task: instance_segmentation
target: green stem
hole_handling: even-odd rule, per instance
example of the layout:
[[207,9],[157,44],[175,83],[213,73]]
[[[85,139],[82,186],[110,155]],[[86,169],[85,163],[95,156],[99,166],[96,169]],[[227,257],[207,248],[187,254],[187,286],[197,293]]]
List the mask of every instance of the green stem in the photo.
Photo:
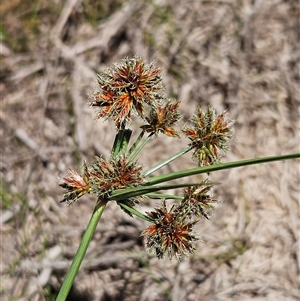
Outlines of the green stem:
[[155,222],[151,218],[147,216],[135,209],[127,205],[126,205],[125,201],[118,201],[118,204],[122,207],[128,211],[132,214],[144,220],[152,223]]
[[144,129],[139,135],[135,142],[134,143],[131,147],[128,152],[128,155],[131,155],[132,153],[136,148],[140,142],[143,137],[145,133]]
[[239,161],[217,164],[209,166],[201,167],[180,171],[175,172],[164,175],[153,177],[148,180],[146,184],[147,186],[151,186],[157,184],[176,179],[203,173],[208,173],[214,171],[239,167],[250,165],[260,164],[274,161],[278,161],[292,159],[300,158],[300,153],[296,153],[292,154],[282,155],[276,156],[264,157],[260,158],[248,159]]
[[96,205],[93,213],[77,251],[72,263],[66,276],[58,295],[55,301],[65,301],[73,284],[75,278],[77,274],[81,264],[93,235],[97,225],[99,221],[107,203],[107,200],[100,200]]
[[192,149],[192,147],[190,146],[186,148],[177,153],[165,160],[157,164],[148,170],[146,171],[145,176],[147,176],[164,166],[168,164],[173,161],[179,157],[183,155]]
[[147,138],[143,139],[145,140],[141,142],[143,143],[140,143],[140,145],[135,147],[134,151],[131,153],[130,157],[130,161],[133,161],[137,156],[140,152],[150,140],[152,138],[153,134],[150,134]]

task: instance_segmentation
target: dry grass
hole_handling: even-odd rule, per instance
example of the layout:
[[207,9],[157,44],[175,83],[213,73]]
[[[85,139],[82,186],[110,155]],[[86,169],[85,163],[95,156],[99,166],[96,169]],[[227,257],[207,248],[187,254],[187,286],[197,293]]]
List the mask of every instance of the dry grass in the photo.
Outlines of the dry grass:
[[[89,162],[95,154],[107,156],[110,151],[113,135],[110,124],[94,121],[92,110],[86,105],[87,95],[96,89],[96,73],[123,58],[138,53],[146,60],[155,60],[157,66],[163,68],[166,94],[182,101],[182,110],[186,117],[199,105],[205,106],[210,104],[219,111],[228,109],[230,118],[236,119],[234,145],[223,161],[295,152],[299,151],[299,119],[300,115],[299,76],[299,1],[270,0],[266,1],[234,0],[209,1],[179,0],[133,1],[116,1],[68,0],[63,3],[55,0],[23,1],[11,0],[1,2],[2,21],[1,38],[1,195],[1,300],[53,300],[58,290],[89,219],[95,199],[86,198],[69,208],[59,205],[58,177],[66,174],[68,167],[78,168],[84,158]],[[216,188],[216,193],[223,202],[210,221],[203,221],[198,228],[205,241],[191,258],[179,263],[149,257],[144,251],[143,240],[138,236],[147,224],[128,217],[113,204],[109,204],[97,229],[83,265],[77,277],[69,300],[185,301],[230,300],[299,300],[299,273],[300,269],[299,238],[299,160],[219,172],[212,177],[223,183]],[[173,142],[170,150],[170,140],[163,139],[154,144],[147,158],[142,158],[143,165],[149,166],[166,153],[183,147]],[[189,157],[172,166],[174,170],[191,166]]]

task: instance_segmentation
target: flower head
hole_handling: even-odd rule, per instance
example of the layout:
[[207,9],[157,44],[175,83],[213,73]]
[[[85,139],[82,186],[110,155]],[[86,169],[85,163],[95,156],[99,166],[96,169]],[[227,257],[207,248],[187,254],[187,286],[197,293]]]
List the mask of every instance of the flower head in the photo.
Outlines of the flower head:
[[117,129],[120,129],[123,123],[130,120],[133,112],[138,114],[138,116],[144,119],[145,117],[145,105],[152,107],[157,107],[160,96],[159,98],[159,92],[162,88],[161,83],[162,79],[160,74],[161,70],[155,67],[152,63],[146,64],[142,61],[140,57],[136,56],[131,59],[126,58],[120,64],[108,69],[104,72],[98,75],[98,81],[100,88],[100,92],[93,93],[91,105],[101,108],[97,118],[105,117],[103,118],[113,117]]
[[[115,190],[125,188],[135,187],[142,184],[144,181],[144,177],[142,173],[142,167],[135,162],[129,162],[124,154],[116,158],[112,158],[107,161],[100,157],[96,157],[96,161],[94,163],[90,172],[91,180],[91,192],[95,193],[99,196],[109,196],[109,194]],[[144,198],[140,196],[138,197],[132,198],[126,201],[128,206],[132,207],[142,199]]]
[[86,163],[84,163],[83,170],[83,176],[80,176],[78,173],[71,169],[69,169],[70,177],[68,178],[66,177],[62,179],[63,181],[64,182],[59,185],[62,187],[66,189],[67,189],[67,193],[63,194],[61,202],[66,202],[68,206],[69,205],[76,201],[82,196],[87,193],[89,193],[90,187],[90,176]]
[[229,149],[227,141],[232,138],[232,132],[231,128],[234,122],[230,120],[225,120],[225,111],[217,116],[216,111],[208,106],[206,113],[200,108],[198,108],[197,114],[192,116],[191,120],[193,127],[191,128],[187,127],[182,130],[191,141],[190,144],[194,149],[193,158],[197,160],[200,166],[206,165],[210,165],[218,162],[219,158],[218,149],[225,151]]
[[160,132],[168,136],[173,137],[179,137],[179,135],[176,131],[172,126],[181,118],[181,114],[179,113],[178,109],[180,102],[176,101],[176,102],[169,101],[163,106],[151,108],[150,117],[145,117],[149,124],[141,126],[141,128],[150,133],[156,133]]
[[189,214],[193,215],[197,217],[201,216],[201,215],[208,219],[210,218],[210,214],[213,210],[218,204],[220,202],[207,193],[212,189],[212,184],[210,184],[206,181],[205,181],[197,186],[187,187],[184,190],[184,198],[182,202],[185,211]]
[[157,257],[160,258],[167,256],[171,259],[171,258],[175,257],[179,259],[192,253],[196,250],[195,242],[201,240],[199,236],[193,231],[193,227],[197,221],[192,221],[185,215],[183,211],[177,210],[179,209],[175,204],[169,211],[164,200],[159,208],[155,208],[154,211],[146,213],[150,218],[154,220],[154,224],[153,224],[143,231],[141,235],[146,237],[147,241],[146,242],[147,247],[150,251],[154,251]]

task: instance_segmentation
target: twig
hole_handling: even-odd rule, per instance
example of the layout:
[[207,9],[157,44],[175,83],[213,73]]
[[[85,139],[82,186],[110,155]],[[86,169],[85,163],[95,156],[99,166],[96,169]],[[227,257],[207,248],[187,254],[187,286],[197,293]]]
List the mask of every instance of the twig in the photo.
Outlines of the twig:
[[17,71],[11,76],[9,78],[10,81],[19,81],[43,69],[44,67],[44,63],[42,62],[36,62],[23,68]]
[[124,27],[125,24],[135,11],[137,10],[139,1],[133,1],[126,5],[120,10],[113,14],[110,18],[100,25],[101,31],[99,35],[89,40],[77,43],[72,49],[74,54],[79,54],[86,51],[91,49],[100,47],[104,49],[108,46],[112,38],[118,34]]
[[68,0],[65,5],[57,22],[52,30],[51,35],[56,38],[60,38],[63,28],[65,25],[74,7],[75,7],[79,0]]
[[41,148],[23,129],[19,128],[16,129],[11,123],[8,118],[5,117],[4,114],[0,114],[0,120],[5,124],[11,129],[15,132],[14,133],[15,137],[19,139],[25,145],[30,149],[34,151],[42,160],[43,162],[47,162],[48,160],[47,156],[41,152]]

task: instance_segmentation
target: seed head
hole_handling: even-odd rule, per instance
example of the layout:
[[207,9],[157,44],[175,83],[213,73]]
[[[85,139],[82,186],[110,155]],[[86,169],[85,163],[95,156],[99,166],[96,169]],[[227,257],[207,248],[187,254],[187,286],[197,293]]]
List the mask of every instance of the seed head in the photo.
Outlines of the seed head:
[[146,213],[150,218],[154,220],[154,224],[143,231],[141,235],[147,237],[146,245],[150,252],[154,252],[158,258],[162,258],[166,256],[171,260],[174,256],[179,260],[192,253],[196,250],[195,242],[202,239],[193,231],[193,227],[197,221],[192,221],[175,205],[168,211],[164,200],[159,208],[155,208],[154,211]]
[[61,202],[66,202],[67,205],[71,205],[72,203],[76,201],[82,196],[87,193],[89,193],[90,187],[90,175],[86,164],[84,161],[83,170],[83,176],[80,176],[78,173],[71,169],[69,169],[70,177],[68,178],[66,177],[62,179],[64,181],[59,185],[62,187],[66,189],[68,191],[64,194],[63,194]]
[[140,127],[147,132],[156,134],[159,132],[171,137],[180,137],[176,130],[172,126],[182,117],[178,110],[180,102],[176,101],[177,102],[169,101],[163,106],[157,107],[152,107],[150,114],[150,118],[146,117],[148,124]]
[[106,118],[113,117],[117,129],[120,129],[123,123],[131,120],[133,112],[143,119],[145,118],[145,105],[152,107],[156,107],[159,102],[159,93],[162,89],[161,83],[162,79],[160,74],[161,70],[155,67],[152,63],[146,65],[138,55],[130,59],[128,58],[123,60],[121,64],[117,64],[98,75],[98,82],[100,87],[100,91],[93,94],[91,105],[100,108],[97,118]]
[[199,165],[201,166],[214,164],[219,162],[219,156],[218,149],[226,152],[229,148],[227,143],[232,137],[232,132],[231,128],[234,122],[230,120],[225,120],[226,111],[217,116],[216,111],[208,106],[206,113],[199,107],[197,111],[197,114],[192,116],[191,120],[193,127],[191,128],[187,127],[182,130],[191,141],[190,145],[195,149],[193,155],[193,159],[197,160]]
[[210,195],[208,194],[212,187],[212,184],[210,184],[206,181],[196,186],[188,187],[184,188],[184,198],[182,202],[182,205],[187,214],[193,215],[197,217],[203,216],[208,219],[210,219],[211,212],[214,210],[219,203],[219,201],[215,199]]
[[[142,167],[135,162],[128,162],[127,157],[123,155],[116,158],[112,158],[107,161],[100,157],[96,157],[96,160],[92,166],[90,173],[91,179],[91,191],[99,196],[107,197],[112,192],[118,189],[135,187],[142,184],[144,181],[144,177],[142,173]],[[133,207],[143,199],[142,195],[134,198],[130,199],[126,202],[128,206]]]

